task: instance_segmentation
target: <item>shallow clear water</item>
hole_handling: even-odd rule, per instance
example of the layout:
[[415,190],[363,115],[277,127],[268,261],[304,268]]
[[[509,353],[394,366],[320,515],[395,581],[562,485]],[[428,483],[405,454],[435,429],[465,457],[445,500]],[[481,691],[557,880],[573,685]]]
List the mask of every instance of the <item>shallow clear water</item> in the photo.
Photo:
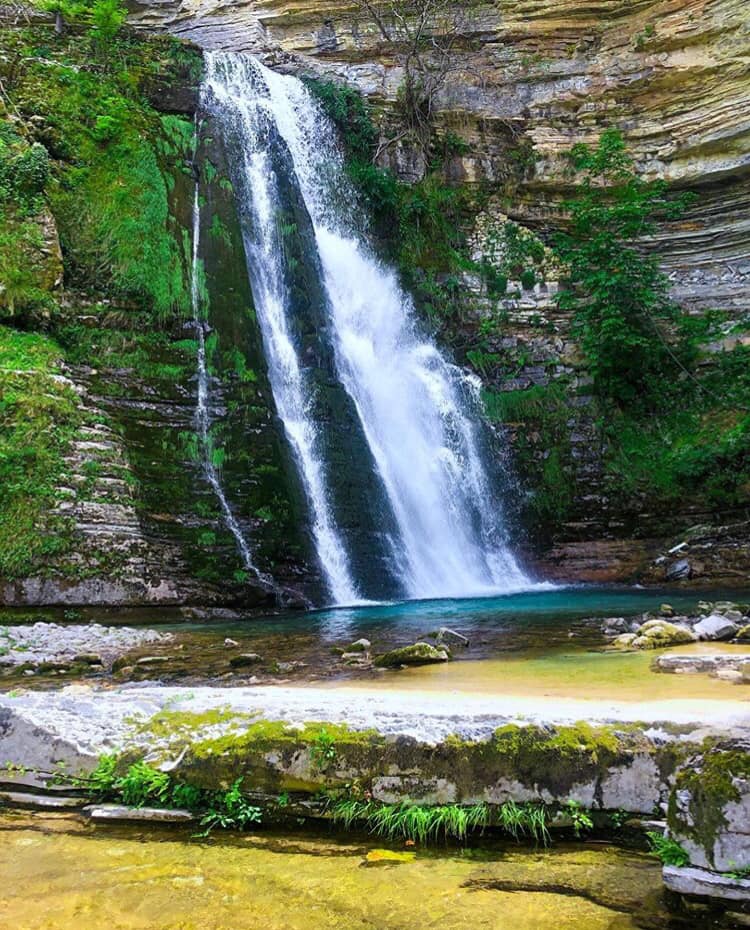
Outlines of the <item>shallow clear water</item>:
[[[683,700],[750,702],[750,689],[703,675],[657,674],[650,669],[657,652],[620,654],[602,651],[607,644],[596,617],[639,614],[669,601],[677,610],[689,610],[702,598],[750,601],[748,592],[687,592],[578,587],[484,599],[417,601],[201,623],[174,622],[176,612],[166,610],[108,613],[90,608],[84,618],[105,623],[145,623],[174,633],[172,642],[141,647],[132,653],[132,661],[143,655],[169,656],[169,661],[158,667],[137,668],[127,676],[139,680],[156,678],[165,683],[201,684],[207,681],[223,685],[324,682],[340,685],[427,692],[456,691],[485,695],[630,702]],[[335,651],[363,636],[371,641],[373,655],[425,638],[442,626],[452,627],[470,638],[470,648],[455,651],[456,662],[386,673],[353,669],[342,663]],[[63,679],[41,673],[28,678],[19,670],[2,678],[2,687],[59,687]],[[750,646],[696,645],[679,648],[680,652],[730,650],[750,653]],[[263,660],[246,668],[231,667],[232,656],[243,652],[259,654]],[[107,678],[107,674],[91,672],[86,678]],[[238,645],[226,646],[227,636]]]
[[258,835],[200,842],[173,831],[123,831],[85,826],[69,817],[19,814],[0,817],[0,908],[4,925],[19,930],[253,930],[464,930],[467,926],[479,930],[626,930],[637,927],[667,927],[669,918],[662,905],[658,862],[644,855],[601,845],[560,846],[546,851],[511,846],[475,851],[411,852],[406,862],[391,862],[370,842]]
[[669,603],[677,610],[690,610],[701,600],[715,600],[726,599],[747,602],[750,598],[749,591],[682,591],[666,589],[571,587],[528,591],[496,597],[406,601],[347,608],[339,608],[315,611],[304,616],[304,623],[316,625],[323,635],[344,633],[360,635],[396,626],[405,637],[431,631],[442,625],[455,626],[465,632],[508,631],[523,628],[564,626],[573,621],[589,617],[627,616],[650,610],[657,610],[662,603]]

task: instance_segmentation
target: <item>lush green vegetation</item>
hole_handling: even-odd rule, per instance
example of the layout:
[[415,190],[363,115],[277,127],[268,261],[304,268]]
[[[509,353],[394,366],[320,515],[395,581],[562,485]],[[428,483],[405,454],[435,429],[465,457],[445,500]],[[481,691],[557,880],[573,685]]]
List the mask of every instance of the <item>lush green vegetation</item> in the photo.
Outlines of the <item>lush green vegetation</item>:
[[156,80],[178,69],[199,66],[199,57],[188,61],[182,47],[172,40],[152,39],[147,43],[119,30],[122,10],[110,0],[96,0],[92,7],[66,7],[66,18],[76,20],[75,28],[58,37],[37,27],[3,31],[0,50],[11,65],[2,74],[5,98],[15,117],[13,124],[0,113],[0,206],[10,220],[0,239],[0,266],[6,286],[0,299],[11,314],[21,309],[37,315],[41,304],[51,304],[50,281],[45,289],[33,265],[39,264],[40,228],[36,218],[48,202],[57,222],[65,260],[66,284],[137,304],[159,318],[189,307],[188,270],[182,232],[170,217],[169,201],[176,177],[191,149],[192,123],[174,116],[160,116],[148,105],[148,93]]
[[579,338],[598,391],[626,406],[654,394],[662,384],[664,367],[673,368],[674,349],[669,346],[663,324],[677,321],[680,310],[668,299],[669,283],[659,268],[657,255],[643,250],[642,239],[655,233],[658,222],[681,216],[690,201],[688,195],[668,197],[666,182],[645,183],[635,172],[621,133],[615,129],[603,132],[595,149],[580,143],[571,150],[572,167],[583,176],[577,197],[566,204],[570,214],[570,230],[557,236],[557,248],[569,271],[569,279],[559,298],[560,306],[574,311],[574,331]]
[[650,831],[647,836],[652,852],[660,859],[663,864],[681,867],[686,866],[690,864],[690,858],[688,854],[681,845],[671,838],[660,832]]
[[106,755],[101,757],[95,769],[86,777],[77,779],[77,784],[89,790],[99,801],[113,801],[136,808],[150,805],[188,810],[196,815],[202,830],[195,836],[206,837],[214,828],[241,830],[262,820],[261,808],[251,804],[241,789],[242,779],[236,779],[226,791],[208,790],[174,780],[166,773],[141,760],[131,763],[123,770],[116,756]]
[[58,487],[65,470],[64,457],[77,430],[86,418],[75,393],[69,385],[57,380],[61,350],[52,340],[40,335],[21,333],[0,325],[0,577],[10,579],[29,575],[44,558],[60,552],[67,542],[64,519],[51,514],[51,509],[58,498]]
[[[180,186],[192,189],[187,162],[193,149],[192,121],[158,113],[149,102],[163,83],[186,84],[200,77],[201,57],[170,38],[141,38],[121,28],[124,12],[118,0],[94,0],[93,4],[52,0],[44,5],[62,18],[60,34],[50,24],[4,28],[0,34],[0,78],[4,98],[0,107],[0,318],[19,328],[0,330],[0,577],[14,578],[49,569],[86,572],[86,566],[68,566],[64,556],[71,543],[72,522],[54,513],[66,472],[65,457],[78,427],[87,417],[72,387],[57,378],[60,360],[97,369],[132,370],[144,378],[173,384],[192,375],[195,345],[189,340],[176,341],[171,334],[176,319],[189,307],[189,233],[177,220],[179,202],[190,202]],[[111,397],[123,391],[121,378],[103,378],[104,393]],[[98,467],[92,460],[84,465],[92,486]],[[98,317],[95,326],[79,322],[81,314]],[[57,341],[19,329],[52,332]],[[57,231],[62,245],[62,262],[57,247]]]

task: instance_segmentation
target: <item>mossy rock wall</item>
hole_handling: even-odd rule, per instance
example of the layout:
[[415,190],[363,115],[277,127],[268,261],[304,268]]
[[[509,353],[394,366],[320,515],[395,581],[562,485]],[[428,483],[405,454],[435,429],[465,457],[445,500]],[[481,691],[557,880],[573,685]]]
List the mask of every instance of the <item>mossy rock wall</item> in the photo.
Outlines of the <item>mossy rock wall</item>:
[[673,745],[658,746],[646,737],[640,727],[592,726],[586,723],[548,728],[508,725],[497,730],[491,739],[477,741],[449,738],[434,747],[409,737],[388,737],[373,731],[354,731],[341,724],[309,723],[301,727],[224,712],[203,714],[173,713],[166,711],[142,727],[127,752],[135,758],[148,746],[151,758],[177,761],[173,776],[206,788],[226,786],[241,776],[245,785],[270,793],[289,791],[311,796],[320,791],[341,791],[351,785],[379,802],[396,803],[406,800],[421,804],[526,801],[562,804],[571,799],[588,808],[629,811],[651,814],[667,801],[669,780],[680,756]]

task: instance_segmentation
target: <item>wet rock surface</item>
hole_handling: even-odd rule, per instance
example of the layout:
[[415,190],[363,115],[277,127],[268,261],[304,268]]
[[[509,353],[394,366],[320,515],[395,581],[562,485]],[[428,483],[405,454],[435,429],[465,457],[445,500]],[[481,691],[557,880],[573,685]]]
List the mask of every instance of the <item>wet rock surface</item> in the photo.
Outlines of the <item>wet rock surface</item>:
[[414,666],[446,662],[450,660],[451,656],[449,651],[446,647],[439,648],[423,642],[419,642],[412,645],[393,650],[377,657],[374,662],[375,668],[396,669],[402,667]]
[[38,668],[42,671],[63,670],[73,666],[85,667],[110,666],[124,654],[138,647],[148,644],[165,644],[172,640],[172,634],[149,629],[126,627],[107,627],[99,624],[81,625],[62,625],[46,622],[38,622],[33,624],[0,627],[0,669],[11,667]]

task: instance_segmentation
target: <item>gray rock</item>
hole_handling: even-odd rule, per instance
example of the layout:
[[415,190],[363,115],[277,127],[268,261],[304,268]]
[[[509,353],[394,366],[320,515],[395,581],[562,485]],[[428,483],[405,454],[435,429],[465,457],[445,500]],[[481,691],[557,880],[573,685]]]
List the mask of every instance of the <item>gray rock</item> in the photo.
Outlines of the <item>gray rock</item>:
[[719,613],[713,613],[702,619],[692,628],[697,637],[702,640],[725,640],[732,639],[738,632],[738,625]]
[[86,803],[84,798],[70,796],[39,794],[23,792],[5,791],[0,791],[0,804],[18,808],[59,810],[60,809],[79,809]]
[[719,654],[711,655],[685,655],[666,653],[656,659],[655,666],[659,671],[674,673],[699,673],[716,674],[722,671],[733,671],[740,674],[744,666],[750,664],[750,656],[744,655]]
[[605,635],[615,635],[625,633],[630,631],[630,625],[628,620],[623,617],[612,617],[610,618],[606,618],[602,623],[602,630]]
[[691,566],[688,559],[679,559],[668,566],[666,570],[666,578],[671,581],[688,579],[691,574]]
[[706,869],[691,867],[664,866],[662,874],[665,887],[670,891],[680,894],[708,898],[725,902],[750,902],[750,880],[736,879]]
[[106,627],[99,624],[59,624],[41,621],[31,624],[0,627],[0,642],[8,651],[2,658],[3,665],[46,666],[47,670],[61,669],[74,661],[93,665],[99,663],[111,665],[129,651],[142,645],[169,642],[173,635],[153,630],[127,627]]
[[368,652],[371,647],[371,642],[365,638],[361,638],[350,644],[345,650],[345,654],[360,653]]
[[307,663],[300,661],[292,660],[294,661],[284,661],[276,663],[276,669],[281,672],[286,672],[293,671],[307,667]]
[[83,813],[94,821],[123,821],[146,822],[175,823],[186,823],[194,820],[194,816],[190,811],[181,809],[144,808],[136,808],[113,804],[104,804],[100,805],[89,805],[83,808]]
[[678,774],[675,788],[670,796],[668,818],[670,833],[689,855],[691,865],[719,872],[730,872],[750,867],[750,740],[734,739],[712,744],[710,748],[688,757],[682,765],[682,774]]

